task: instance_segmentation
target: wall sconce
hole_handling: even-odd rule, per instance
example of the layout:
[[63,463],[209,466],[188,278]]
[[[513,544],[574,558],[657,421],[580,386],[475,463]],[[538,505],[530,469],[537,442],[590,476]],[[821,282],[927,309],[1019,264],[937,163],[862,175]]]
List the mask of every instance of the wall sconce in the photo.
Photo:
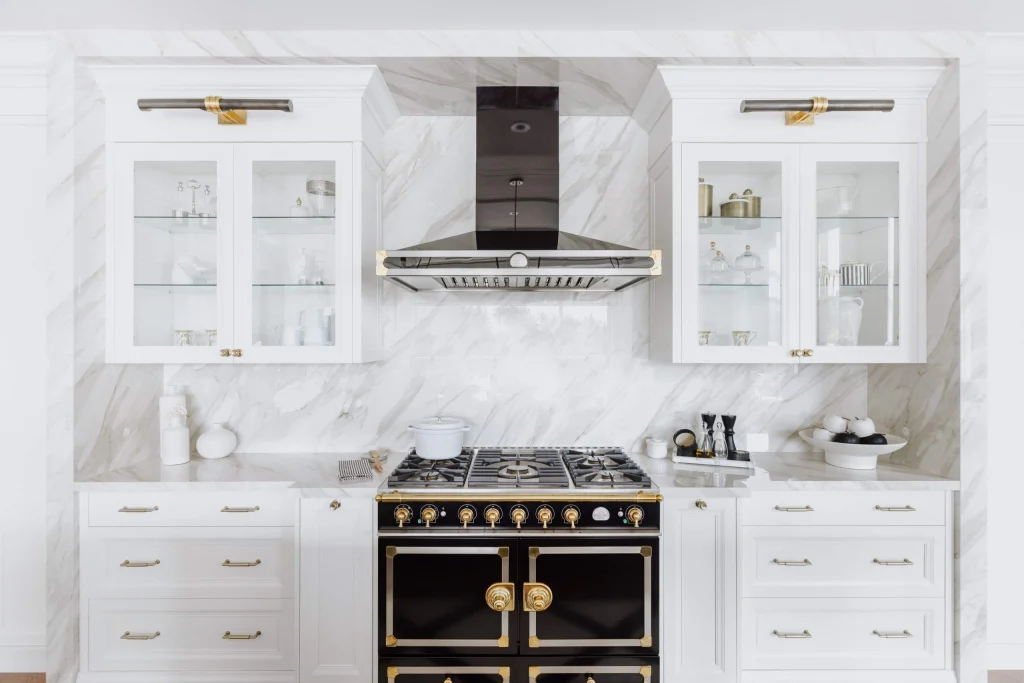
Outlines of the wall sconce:
[[740,113],[785,111],[785,126],[799,126],[814,125],[815,115],[830,112],[891,112],[895,105],[894,100],[875,99],[871,100],[829,100],[823,97],[814,97],[809,99],[785,100],[743,100],[740,104]]
[[247,121],[247,110],[293,112],[292,100],[286,99],[269,99],[223,98],[216,96],[210,96],[203,98],[145,99],[138,99],[138,108],[143,111],[150,111],[156,109],[194,109],[217,114],[219,124],[228,125],[245,125]]

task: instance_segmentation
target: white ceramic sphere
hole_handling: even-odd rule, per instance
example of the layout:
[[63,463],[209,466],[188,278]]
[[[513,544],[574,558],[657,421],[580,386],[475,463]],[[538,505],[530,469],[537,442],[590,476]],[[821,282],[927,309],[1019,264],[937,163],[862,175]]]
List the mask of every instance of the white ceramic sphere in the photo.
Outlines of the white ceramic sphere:
[[834,434],[846,432],[848,428],[848,421],[844,418],[835,414],[829,414],[825,416],[822,427]]
[[200,456],[209,459],[217,459],[225,457],[233,452],[237,444],[237,438],[235,434],[224,427],[222,423],[215,423],[199,437],[196,443],[196,449]]
[[817,440],[824,441],[830,441],[834,438],[834,433],[826,429],[822,428],[815,428],[813,431],[813,438]]
[[849,421],[849,429],[860,438],[862,438],[873,435],[875,433],[875,425],[871,418],[856,418]]

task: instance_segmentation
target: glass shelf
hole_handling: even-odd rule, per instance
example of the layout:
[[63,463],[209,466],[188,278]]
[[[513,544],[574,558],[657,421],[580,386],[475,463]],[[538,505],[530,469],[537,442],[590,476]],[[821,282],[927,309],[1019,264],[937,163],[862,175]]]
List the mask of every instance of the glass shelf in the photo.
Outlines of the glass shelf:
[[741,283],[736,284],[724,283],[703,283],[699,285],[702,288],[749,288],[753,289],[762,288],[766,288],[770,286],[768,283],[761,284],[753,283],[749,284]]
[[148,283],[136,283],[134,286],[138,288],[163,288],[172,289],[193,290],[214,289],[218,286],[216,283],[208,284],[170,284]]
[[781,217],[767,217],[743,218],[712,216],[712,217],[698,217],[698,227],[701,235],[723,235],[742,234],[766,228],[773,232],[779,231],[781,227]]
[[899,226],[899,217],[867,217],[837,216],[835,217],[818,217],[817,229],[818,233],[822,233],[837,229],[843,234],[852,235],[861,234],[873,230],[887,228],[890,220],[895,220],[895,228]]

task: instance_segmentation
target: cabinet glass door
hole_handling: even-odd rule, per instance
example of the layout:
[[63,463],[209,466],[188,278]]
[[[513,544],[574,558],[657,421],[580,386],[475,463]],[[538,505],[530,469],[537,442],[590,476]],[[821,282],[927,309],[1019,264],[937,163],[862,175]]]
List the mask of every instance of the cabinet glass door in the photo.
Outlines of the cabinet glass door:
[[351,243],[346,208],[351,206],[346,193],[351,188],[346,179],[351,166],[349,144],[302,145],[254,144],[236,146],[236,203],[238,214],[236,315],[238,344],[243,362],[344,362],[351,350],[339,335],[338,319],[348,291]]
[[829,145],[807,147],[803,152],[804,263],[804,314],[802,318],[802,359],[823,362],[908,362],[915,345],[911,337],[916,324],[917,307],[910,294],[916,293],[916,232],[912,218],[916,179],[910,145],[876,146]]
[[689,267],[683,270],[690,296],[683,296],[683,355],[695,362],[789,362],[797,333],[796,318],[797,254],[796,250],[797,166],[794,150],[772,145],[683,145],[682,201],[682,252]]
[[122,362],[230,362],[231,331],[232,203],[230,198],[231,148],[225,145],[120,144],[111,146],[114,251],[110,271],[114,309],[109,323],[114,337],[115,360]]

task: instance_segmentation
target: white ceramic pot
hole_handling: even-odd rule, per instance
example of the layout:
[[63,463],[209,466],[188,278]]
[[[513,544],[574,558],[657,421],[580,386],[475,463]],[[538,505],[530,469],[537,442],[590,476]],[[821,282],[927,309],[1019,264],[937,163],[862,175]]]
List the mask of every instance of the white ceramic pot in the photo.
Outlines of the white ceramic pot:
[[209,459],[217,459],[225,457],[233,452],[237,444],[237,438],[235,434],[224,427],[222,423],[216,423],[199,437],[196,443],[196,449],[200,456]]
[[423,420],[410,426],[415,438],[415,450],[418,457],[430,460],[444,460],[456,457],[461,453],[463,446],[463,434],[470,430],[462,419],[458,418],[437,416]]

